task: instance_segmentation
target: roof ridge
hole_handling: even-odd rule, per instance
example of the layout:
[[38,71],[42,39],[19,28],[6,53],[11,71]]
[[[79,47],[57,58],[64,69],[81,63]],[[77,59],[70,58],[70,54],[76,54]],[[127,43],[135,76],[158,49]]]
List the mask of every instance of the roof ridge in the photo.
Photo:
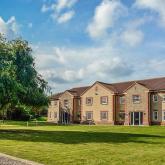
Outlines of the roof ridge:
[[154,78],[148,78],[139,80],[135,80],[125,81],[115,83],[111,83],[111,85],[125,83],[136,82],[150,80],[156,80],[154,79],[158,80],[156,79],[161,79],[165,78],[165,77],[158,77]]

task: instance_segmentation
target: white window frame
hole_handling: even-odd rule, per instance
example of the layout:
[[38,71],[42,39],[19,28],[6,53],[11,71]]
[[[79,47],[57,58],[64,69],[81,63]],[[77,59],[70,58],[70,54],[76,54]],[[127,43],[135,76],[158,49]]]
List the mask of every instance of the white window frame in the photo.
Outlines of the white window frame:
[[[158,121],[159,116],[158,115],[159,115],[158,111],[153,111],[153,116],[152,114],[153,120],[154,121]],[[157,118],[156,120],[155,118],[155,113],[157,113]]]
[[[132,95],[132,100],[134,104],[139,104],[141,101],[141,96],[140,95]],[[140,99],[135,101],[134,97],[137,97],[138,96],[138,97]]]
[[165,104],[165,95],[163,95],[163,101]]
[[[101,96],[100,99],[102,105],[107,105],[108,104],[108,96]],[[105,100],[104,99],[105,99]],[[103,101],[104,100],[104,101]],[[104,102],[105,101],[105,102]]]
[[51,106],[54,106],[54,100],[51,101]]
[[[93,112],[91,111],[87,111],[86,114],[86,120],[93,120]],[[90,116],[88,116],[89,112],[91,114],[91,118],[87,118]]]
[[64,107],[68,107],[69,105],[69,100],[65,99],[64,102]]
[[57,106],[57,100],[55,100],[54,103],[55,106]]
[[119,99],[120,106],[121,105],[125,104],[125,96],[120,96]]
[[162,113],[162,121],[165,121],[165,110],[163,110]]
[[[100,114],[100,120],[105,120],[103,121],[108,120],[108,111],[101,111]],[[105,113],[106,113],[106,118],[102,118],[102,114]]]
[[[159,95],[155,94],[153,96],[153,102],[158,102],[158,96]],[[156,100],[154,99],[157,98]]]

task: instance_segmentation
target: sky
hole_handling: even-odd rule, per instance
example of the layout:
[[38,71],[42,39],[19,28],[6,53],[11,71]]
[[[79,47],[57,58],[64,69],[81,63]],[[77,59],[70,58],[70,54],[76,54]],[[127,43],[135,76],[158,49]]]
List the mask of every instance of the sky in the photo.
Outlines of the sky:
[[75,87],[90,85],[97,81],[102,81],[108,83],[118,82],[130,80],[135,80],[165,76],[164,66],[165,68],[165,0],[0,0],[0,33],[4,34],[6,38],[11,39],[21,37],[29,42],[33,50],[33,54],[35,61],[37,71],[48,81],[53,93],[63,91]]

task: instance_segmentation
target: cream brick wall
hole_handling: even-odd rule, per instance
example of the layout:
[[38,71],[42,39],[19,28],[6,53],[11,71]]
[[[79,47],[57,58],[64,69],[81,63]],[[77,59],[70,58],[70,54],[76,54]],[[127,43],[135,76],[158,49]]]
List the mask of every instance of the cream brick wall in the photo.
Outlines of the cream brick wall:
[[[59,119],[59,100],[55,100],[50,102],[52,103],[49,105],[48,112],[48,122],[51,122],[58,123]],[[55,101],[57,104],[56,106],[54,103]],[[56,112],[56,117],[55,115]]]
[[[93,113],[93,119],[95,123],[113,123],[113,92],[107,89],[101,85],[97,83],[94,85],[87,91],[81,96],[81,117],[82,121],[85,121],[86,119],[86,112],[88,111],[92,111]],[[102,121],[100,118],[100,112],[103,111],[108,111],[108,120],[106,121]],[[108,104],[106,105],[102,105],[100,102],[101,95],[102,96],[108,96]],[[93,104],[91,105],[87,105],[86,102],[86,98],[88,97],[92,97],[93,99]],[[96,90],[97,87],[97,92]]]
[[[126,110],[125,108],[126,114],[125,119],[128,125],[129,119],[129,112],[143,112],[143,124],[148,124],[148,94],[149,90],[145,87],[139,84],[135,83],[136,84],[131,87],[131,88],[127,90],[125,95],[126,105],[125,104]],[[133,103],[132,96],[135,95],[140,95],[140,103]]]
[[72,115],[73,111],[73,95],[72,95],[68,92],[67,91],[63,93],[60,97],[60,108],[65,109],[64,102],[64,100],[68,100],[68,107],[71,117],[71,119],[72,121],[72,117],[73,113]]

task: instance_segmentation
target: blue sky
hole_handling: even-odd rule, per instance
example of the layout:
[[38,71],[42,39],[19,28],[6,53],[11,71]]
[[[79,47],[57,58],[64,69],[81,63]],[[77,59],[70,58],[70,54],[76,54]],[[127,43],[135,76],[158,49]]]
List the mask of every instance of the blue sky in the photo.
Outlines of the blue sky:
[[12,39],[20,36],[29,41],[33,49],[37,70],[49,83],[52,88],[53,92],[58,92],[76,86],[88,85],[93,83],[98,80],[110,83],[115,82],[129,80],[164,76],[165,56],[165,0],[13,0],[0,0],[0,32],[4,34],[7,38]]

